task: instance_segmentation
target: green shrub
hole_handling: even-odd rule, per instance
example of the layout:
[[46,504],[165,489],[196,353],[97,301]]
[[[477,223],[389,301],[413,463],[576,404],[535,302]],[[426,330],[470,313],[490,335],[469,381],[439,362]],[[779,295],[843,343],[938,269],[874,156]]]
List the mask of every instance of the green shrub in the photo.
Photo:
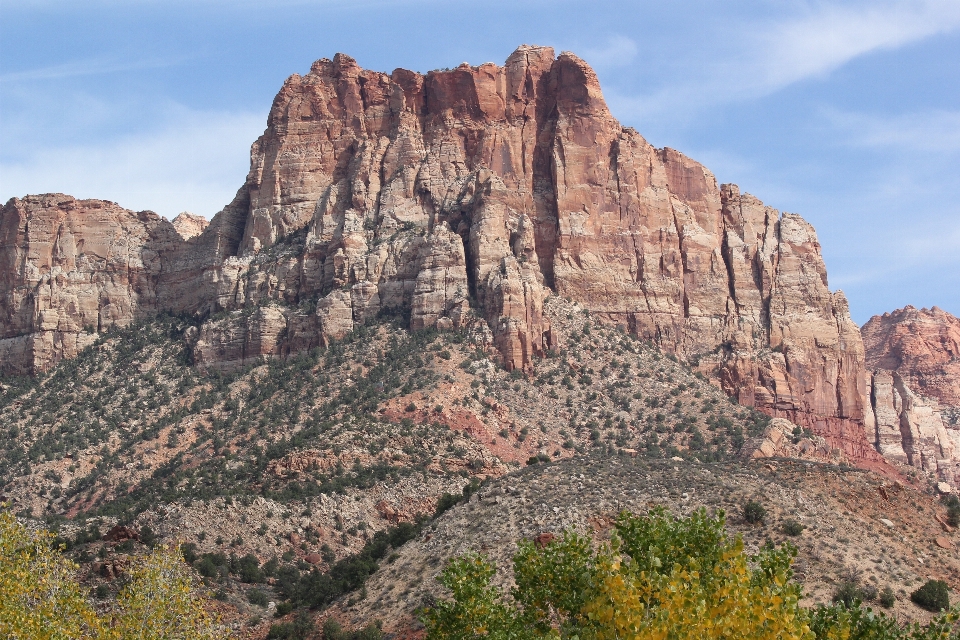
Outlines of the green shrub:
[[197,544],[190,542],[188,543],[184,543],[180,545],[180,550],[185,560],[188,564],[192,564],[198,559],[197,548]]
[[378,620],[364,628],[352,631],[344,631],[342,627],[338,621],[332,618],[328,618],[324,623],[322,633],[323,640],[380,640],[383,636],[381,629],[381,624]]
[[805,528],[805,526],[795,520],[789,519],[783,522],[782,529],[785,534],[791,536],[800,536]]
[[272,625],[269,630],[267,637],[270,640],[304,640],[312,635],[315,630],[315,625],[308,612],[301,611],[292,622],[281,623]]
[[937,612],[949,609],[949,589],[945,581],[937,580],[928,580],[925,584],[913,592],[910,597],[913,602],[922,608],[933,612]]
[[955,495],[951,494],[946,496],[943,501],[947,507],[947,521],[949,525],[955,527],[960,526],[960,499]]
[[841,605],[846,608],[852,608],[859,605],[864,599],[861,591],[859,587],[856,583],[849,581],[845,581],[840,583],[832,597],[832,601],[837,604]]
[[766,515],[766,510],[758,501],[751,500],[743,505],[743,516],[745,521],[751,524],[759,524],[764,522]]
[[888,586],[883,588],[880,592],[879,597],[879,604],[885,608],[890,608],[895,604],[896,600],[895,594],[891,588]]
[[264,592],[259,589],[254,588],[247,595],[248,601],[252,604],[263,607],[267,606],[269,601],[268,596]]

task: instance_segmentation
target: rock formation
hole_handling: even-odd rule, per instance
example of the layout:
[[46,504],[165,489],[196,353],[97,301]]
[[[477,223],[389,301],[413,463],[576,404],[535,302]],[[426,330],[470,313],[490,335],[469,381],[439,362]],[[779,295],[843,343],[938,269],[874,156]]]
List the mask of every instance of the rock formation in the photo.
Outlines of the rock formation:
[[894,312],[872,317],[862,328],[867,366],[871,369],[881,369],[897,372],[916,393],[954,407],[960,407],[960,319],[937,307],[927,310],[908,306]]
[[[10,201],[0,215],[0,257],[4,370],[42,370],[88,343],[83,326],[96,330],[164,309],[210,316],[195,338],[195,359],[204,367],[236,366],[265,355],[280,355],[322,344],[381,313],[409,313],[411,328],[486,323],[507,368],[529,369],[558,339],[542,310],[545,297],[555,294],[580,301],[601,321],[618,325],[714,373],[740,401],[808,427],[852,459],[881,459],[864,435],[867,402],[863,344],[842,292],[830,292],[816,233],[799,215],[781,214],[731,185],[720,186],[707,168],[671,149],[656,149],[634,130],[620,125],[608,111],[594,71],[574,54],[522,45],[502,67],[492,64],[419,74],[399,69],[390,74],[364,70],[344,54],[315,62],[307,75],[289,77],[273,102],[266,131],[252,146],[249,176],[235,198],[201,234],[185,241],[171,224],[150,213],[124,212],[113,205],[49,196]],[[94,254],[76,244],[89,236],[113,238]],[[70,251],[87,256],[76,264],[63,262]]]
[[188,240],[199,235],[205,230],[209,223],[204,217],[186,212],[181,212],[172,220],[172,224],[177,232],[184,240]]
[[875,442],[875,446],[888,460],[934,472],[951,483],[960,476],[960,425],[946,424],[935,400],[925,400],[912,391],[903,377],[896,371],[877,369],[869,377],[869,384],[874,426],[868,437]]
[[22,374],[43,371],[93,343],[98,332],[156,312],[159,280],[163,267],[162,254],[182,241],[171,224],[152,212],[133,213],[107,201],[80,200],[59,193],[10,200],[0,211],[0,361],[3,371]]

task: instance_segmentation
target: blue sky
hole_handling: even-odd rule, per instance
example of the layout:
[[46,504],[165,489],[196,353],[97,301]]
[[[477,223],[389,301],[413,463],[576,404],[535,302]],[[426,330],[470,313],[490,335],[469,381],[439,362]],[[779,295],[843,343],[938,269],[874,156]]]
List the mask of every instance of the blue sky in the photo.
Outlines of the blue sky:
[[288,74],[308,72],[311,61],[345,51],[366,68],[390,71],[399,66],[420,71],[488,61],[500,63],[522,42],[573,51],[595,66],[613,114],[657,145],[674,147],[709,166],[721,182],[734,182],[778,209],[799,213],[816,225],[833,287],[846,291],[855,321],[909,304],[938,307],[960,314],[960,0],[871,0],[839,2],[800,0],[663,0],[643,2],[489,1],[485,2],[396,1],[98,0],[0,0],[0,200],[49,190],[112,200],[132,209],[152,209],[170,218],[184,209],[210,217],[232,198],[247,172],[249,145],[263,130],[272,98]]

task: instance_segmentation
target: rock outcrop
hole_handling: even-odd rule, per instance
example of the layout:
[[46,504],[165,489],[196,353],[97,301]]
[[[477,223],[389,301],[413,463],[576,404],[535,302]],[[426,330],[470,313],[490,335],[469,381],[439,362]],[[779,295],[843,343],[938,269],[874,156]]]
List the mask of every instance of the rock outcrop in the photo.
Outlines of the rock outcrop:
[[867,366],[871,369],[881,369],[897,372],[916,393],[928,398],[933,398],[946,405],[960,408],[960,319],[937,307],[920,309],[908,306],[893,312],[872,317],[862,328]]
[[[41,370],[84,345],[81,328],[89,323],[95,330],[161,309],[215,316],[202,327],[194,345],[196,361],[207,367],[236,366],[265,355],[281,355],[327,342],[380,313],[408,313],[412,328],[486,323],[508,369],[527,369],[558,340],[542,309],[545,298],[553,293],[579,301],[604,323],[617,324],[714,374],[740,401],[812,429],[852,459],[880,460],[863,431],[868,417],[863,343],[841,292],[830,292],[816,233],[801,217],[776,211],[732,185],[720,186],[705,167],[672,149],[657,149],[610,114],[593,70],[573,54],[522,45],[502,67],[492,64],[419,74],[399,69],[390,74],[363,70],[346,54],[315,62],[307,76],[291,75],[273,102],[265,133],[252,145],[251,170],[236,197],[202,233],[185,241],[171,224],[151,214],[73,204],[111,214],[95,227],[124,237],[76,269],[35,248],[57,245],[63,228],[81,237],[86,214],[59,210],[58,195],[7,203],[0,220],[4,369]],[[85,303],[71,307],[68,298],[82,294]],[[34,347],[40,337],[55,346]]]
[[184,240],[188,240],[201,234],[209,224],[209,221],[204,217],[186,212],[181,212],[172,220],[172,224],[177,232]]
[[164,254],[181,241],[173,225],[152,212],[132,212],[106,201],[78,200],[60,193],[10,200],[0,211],[0,368],[6,372],[23,374],[43,371],[93,343],[97,333],[116,325],[124,325],[158,310],[158,292]]
[[912,391],[904,377],[896,371],[877,369],[869,377],[869,384],[874,427],[868,436],[887,460],[929,471],[950,482],[960,477],[960,425],[946,423],[936,401],[922,398]]

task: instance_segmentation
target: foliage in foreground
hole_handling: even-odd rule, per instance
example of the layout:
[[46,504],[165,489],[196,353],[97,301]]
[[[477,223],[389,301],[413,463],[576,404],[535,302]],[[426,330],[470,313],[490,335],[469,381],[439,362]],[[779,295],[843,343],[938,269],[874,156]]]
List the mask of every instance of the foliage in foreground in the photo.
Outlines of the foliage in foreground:
[[523,540],[513,560],[515,583],[509,598],[491,582],[496,570],[482,555],[472,554],[450,560],[439,581],[452,592],[453,598],[423,612],[429,640],[489,638],[499,640],[566,638],[578,640],[724,638],[803,640],[924,640],[960,638],[955,626],[960,609],[944,614],[926,627],[900,628],[893,619],[860,607],[830,606],[811,610],[800,607],[801,586],[791,581],[791,565],[797,549],[788,544],[778,548],[767,544],[756,557],[745,554],[740,537],[731,538],[725,530],[723,513],[712,519],[702,509],[687,518],[674,517],[659,506],[643,517],[624,512],[617,518],[611,542],[594,551],[588,538],[569,532],[542,547]]
[[101,640],[136,638],[151,640],[179,638],[201,640],[220,638],[215,619],[205,611],[202,599],[195,593],[189,569],[176,549],[157,548],[131,568],[129,582],[121,591],[114,606],[105,613],[98,612],[75,577],[79,567],[53,548],[53,535],[44,531],[30,531],[16,520],[12,513],[4,509],[0,513],[0,637],[16,639],[53,638],[87,638]]

